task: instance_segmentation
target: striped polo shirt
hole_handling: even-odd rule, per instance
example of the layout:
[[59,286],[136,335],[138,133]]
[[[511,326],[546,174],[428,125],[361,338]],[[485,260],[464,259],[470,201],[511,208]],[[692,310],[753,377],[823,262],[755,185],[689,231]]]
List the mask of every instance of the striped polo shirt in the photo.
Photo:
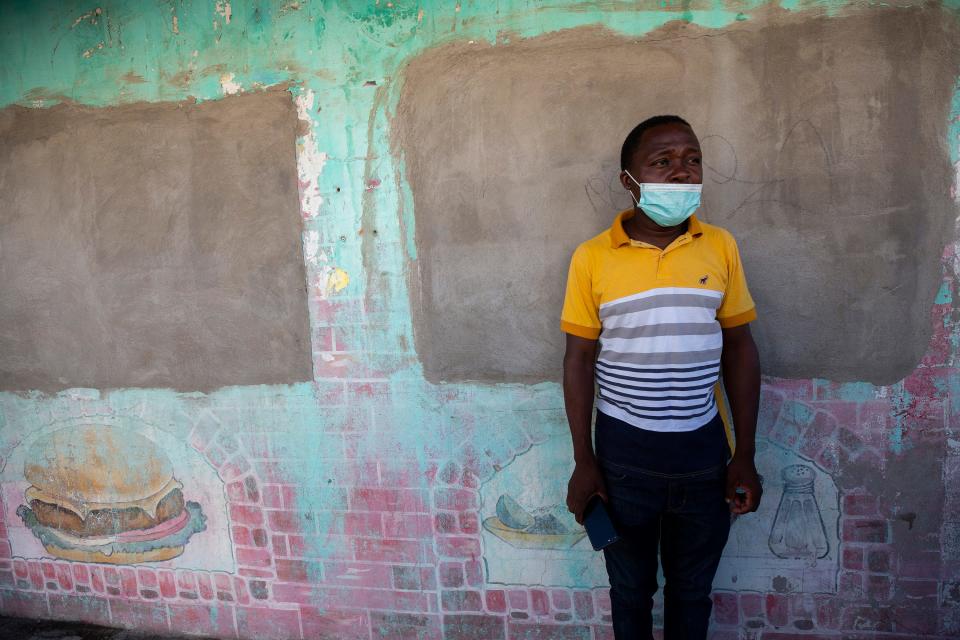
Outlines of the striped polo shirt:
[[757,318],[754,303],[748,290],[736,243],[730,232],[690,217],[687,230],[664,249],[628,238],[621,223],[633,215],[633,209],[622,212],[609,229],[579,246],[572,256],[561,322],[563,332],[589,339],[599,339],[600,348],[595,371],[598,390],[597,409],[636,427],[659,432],[690,432],[708,423],[717,413],[716,385],[719,379],[723,329],[745,324]]

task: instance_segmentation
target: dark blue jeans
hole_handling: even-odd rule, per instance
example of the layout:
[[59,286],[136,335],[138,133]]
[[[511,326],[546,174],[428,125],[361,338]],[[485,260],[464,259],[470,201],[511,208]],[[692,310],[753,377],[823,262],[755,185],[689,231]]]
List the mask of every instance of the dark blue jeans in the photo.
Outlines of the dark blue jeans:
[[601,459],[610,501],[607,507],[621,539],[603,551],[610,581],[613,624],[616,640],[646,640],[652,637],[652,599],[657,589],[658,550],[664,573],[664,640],[705,640],[712,608],[712,584],[730,529],[730,514],[725,499],[725,465],[699,472],[675,475],[660,474],[619,464],[610,463]]

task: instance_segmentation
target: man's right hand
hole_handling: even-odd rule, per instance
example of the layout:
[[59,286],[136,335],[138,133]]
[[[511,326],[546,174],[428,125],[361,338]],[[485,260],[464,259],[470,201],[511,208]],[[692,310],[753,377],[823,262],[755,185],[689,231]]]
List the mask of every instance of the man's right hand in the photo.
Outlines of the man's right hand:
[[582,462],[577,463],[568,484],[567,503],[568,510],[573,513],[578,524],[583,524],[584,511],[589,501],[593,496],[598,495],[607,503],[608,498],[602,473],[596,461]]

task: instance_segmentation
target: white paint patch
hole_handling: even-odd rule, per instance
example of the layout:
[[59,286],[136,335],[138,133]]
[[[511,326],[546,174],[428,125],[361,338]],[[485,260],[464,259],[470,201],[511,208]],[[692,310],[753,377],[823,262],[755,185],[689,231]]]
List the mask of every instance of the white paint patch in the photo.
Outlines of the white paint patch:
[[231,20],[232,12],[231,6],[229,1],[219,0],[216,3],[215,8],[216,12],[223,17],[226,24],[229,24]]
[[315,93],[311,90],[307,90],[296,97],[295,101],[299,119],[307,123],[307,133],[297,142],[297,162],[299,178],[301,189],[301,210],[304,218],[309,219],[316,217],[320,211],[323,201],[319,188],[319,178],[328,157],[327,154],[319,151],[316,136],[312,124],[311,114],[315,101]]
[[177,15],[173,15],[172,18],[172,30],[174,34],[179,34],[178,19]]
[[319,260],[318,255],[320,253],[319,244],[319,231],[306,231],[304,234],[304,254],[308,263],[316,266]]
[[232,73],[222,74],[220,78],[220,82],[222,90],[225,95],[232,95],[241,91],[242,87],[239,83],[235,81],[235,75]]

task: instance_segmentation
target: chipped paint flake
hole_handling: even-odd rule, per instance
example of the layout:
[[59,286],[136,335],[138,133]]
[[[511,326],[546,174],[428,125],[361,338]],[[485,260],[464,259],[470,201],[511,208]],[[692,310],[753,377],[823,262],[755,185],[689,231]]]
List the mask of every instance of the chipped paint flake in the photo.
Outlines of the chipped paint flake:
[[215,7],[216,12],[223,17],[226,24],[230,23],[232,14],[232,10],[231,5],[229,1],[221,0],[217,0]]
[[232,95],[238,93],[242,90],[242,86],[237,82],[235,80],[235,75],[232,73],[228,73],[220,76],[220,83],[224,95]]
[[176,15],[172,15],[172,30],[174,34],[179,34],[178,18]]
[[310,114],[313,109],[315,101],[315,94],[311,89],[295,97],[295,101],[299,119],[307,124],[307,132],[297,143],[299,181],[301,186],[301,208],[302,214],[305,219],[315,218],[319,214],[323,201],[319,187],[319,179],[328,155],[319,151],[317,141]]
[[71,26],[71,29],[75,28],[78,24],[85,20],[89,19],[91,24],[97,24],[97,18],[102,14],[102,10],[99,6],[92,11],[86,13],[80,16],[75,20]]

